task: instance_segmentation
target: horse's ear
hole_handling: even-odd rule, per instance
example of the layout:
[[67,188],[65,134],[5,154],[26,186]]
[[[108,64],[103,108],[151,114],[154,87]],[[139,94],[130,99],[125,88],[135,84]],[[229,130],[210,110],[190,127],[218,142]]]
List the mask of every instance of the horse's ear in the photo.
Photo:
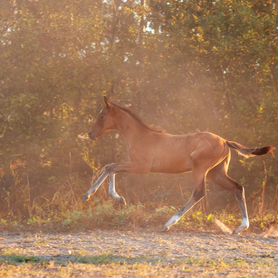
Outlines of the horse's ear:
[[105,95],[104,97],[104,101],[107,108],[111,107],[110,106],[110,103],[107,97]]

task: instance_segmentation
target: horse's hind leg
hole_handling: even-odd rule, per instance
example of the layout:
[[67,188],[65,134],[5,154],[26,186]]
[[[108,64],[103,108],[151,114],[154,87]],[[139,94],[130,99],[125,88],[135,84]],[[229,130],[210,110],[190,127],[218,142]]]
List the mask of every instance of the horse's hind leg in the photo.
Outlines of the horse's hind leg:
[[238,234],[240,233],[244,230],[248,229],[249,225],[249,221],[247,208],[245,196],[245,192],[244,187],[240,185],[234,180],[227,175],[227,171],[229,163],[229,157],[227,157],[227,159],[215,168],[211,170],[208,174],[208,178],[216,184],[221,186],[226,189],[234,193],[235,196],[239,204],[242,216],[242,221],[241,225],[233,232]]
[[241,225],[233,232],[238,234],[240,233],[244,230],[248,229],[249,225],[249,221],[247,208],[245,196],[245,192],[244,187],[240,185],[235,181],[228,176],[227,175],[225,176],[218,177],[215,181],[215,183],[233,192],[235,196],[235,197],[239,203],[240,208],[242,216],[242,221]]
[[182,209],[175,215],[171,217],[164,227],[164,231],[169,230],[171,226],[177,223],[185,213],[186,213],[195,205],[205,196],[205,182],[206,176],[210,168],[218,162],[221,156],[217,155],[212,155],[212,152],[223,153],[223,149],[222,144],[217,144],[213,150],[212,145],[208,142],[204,144],[203,143],[196,147],[196,148],[190,155],[191,160],[192,164],[192,174],[194,189],[192,194],[190,198]]
[[182,217],[185,214],[195,205],[205,196],[205,172],[207,171],[201,172],[193,171],[193,178],[195,182],[196,185],[194,190],[190,198],[186,203],[185,205],[178,213],[171,217],[165,225],[163,231],[168,231],[172,225],[176,224]]
[[193,193],[189,200],[187,201],[185,205],[178,213],[171,217],[165,225],[163,231],[168,231],[172,225],[176,224],[182,217],[185,214],[195,205],[203,198],[205,194],[204,183],[203,181],[203,183],[199,189],[193,191]]
[[237,188],[238,187],[235,193],[235,196],[237,200],[238,200],[242,215],[242,222],[240,226],[236,229],[235,229],[234,233],[240,234],[243,231],[249,228],[249,221],[247,208],[245,196],[245,192],[244,187],[241,186],[237,184]]
[[109,185],[108,192],[111,197],[118,202],[122,203],[122,204],[126,205],[126,203],[125,198],[121,196],[116,192],[115,185],[115,178],[116,174],[114,173],[113,173],[109,175]]

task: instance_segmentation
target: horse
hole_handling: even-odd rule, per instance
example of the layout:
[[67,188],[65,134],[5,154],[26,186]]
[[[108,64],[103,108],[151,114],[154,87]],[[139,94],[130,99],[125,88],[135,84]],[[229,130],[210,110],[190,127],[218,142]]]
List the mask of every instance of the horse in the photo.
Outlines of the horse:
[[233,193],[238,201],[242,216],[242,221],[240,226],[233,231],[236,235],[249,228],[249,221],[246,203],[244,187],[237,182],[228,175],[228,169],[231,156],[231,149],[233,149],[241,155],[245,157],[249,157],[258,156],[274,152],[275,146],[268,146],[257,148],[249,148],[236,142],[227,140],[215,134],[208,132],[200,132],[177,135],[154,129],[147,125],[136,115],[132,111],[113,102],[104,97],[104,107],[99,114],[96,121],[88,134],[90,139],[95,140],[102,135],[115,129],[124,138],[128,148],[129,161],[122,163],[111,163],[104,166],[96,180],[93,179],[90,188],[83,198],[83,202],[87,202],[108,177],[108,193],[114,200],[122,204],[126,204],[125,198],[117,193],[115,179],[116,174],[121,173],[135,173],[139,174],[156,173],[179,173],[192,172],[193,190],[191,196],[182,209],[168,220],[164,226],[163,231],[168,231],[170,227],[177,223],[181,218],[185,214],[205,196],[205,187],[206,179]]

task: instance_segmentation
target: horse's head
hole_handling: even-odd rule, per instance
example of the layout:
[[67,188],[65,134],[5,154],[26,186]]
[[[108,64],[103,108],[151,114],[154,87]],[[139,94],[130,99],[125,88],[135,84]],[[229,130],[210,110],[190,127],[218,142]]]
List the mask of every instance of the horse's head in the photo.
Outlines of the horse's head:
[[90,139],[95,140],[103,134],[107,132],[116,128],[116,126],[114,118],[114,111],[113,104],[109,102],[109,101],[106,96],[104,98],[105,106],[101,111],[98,116],[96,121],[93,125],[91,129],[88,134],[90,138]]

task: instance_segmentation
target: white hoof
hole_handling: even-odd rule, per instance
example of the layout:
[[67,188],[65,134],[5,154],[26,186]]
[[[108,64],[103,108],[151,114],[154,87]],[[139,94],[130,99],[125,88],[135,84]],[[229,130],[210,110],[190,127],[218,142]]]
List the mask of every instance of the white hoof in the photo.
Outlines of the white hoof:
[[172,225],[176,224],[178,222],[180,218],[181,217],[177,215],[173,215],[175,216],[172,216],[164,226],[164,231],[168,231]]
[[163,229],[160,231],[164,232],[168,232],[170,228],[171,227],[169,227],[165,225],[164,225]]
[[237,234],[239,234],[243,231],[248,229],[249,227],[249,220],[247,219],[243,219],[242,223],[239,227],[235,229],[234,233]]
[[84,203],[88,202],[90,198],[90,195],[89,194],[85,194],[82,199]]

